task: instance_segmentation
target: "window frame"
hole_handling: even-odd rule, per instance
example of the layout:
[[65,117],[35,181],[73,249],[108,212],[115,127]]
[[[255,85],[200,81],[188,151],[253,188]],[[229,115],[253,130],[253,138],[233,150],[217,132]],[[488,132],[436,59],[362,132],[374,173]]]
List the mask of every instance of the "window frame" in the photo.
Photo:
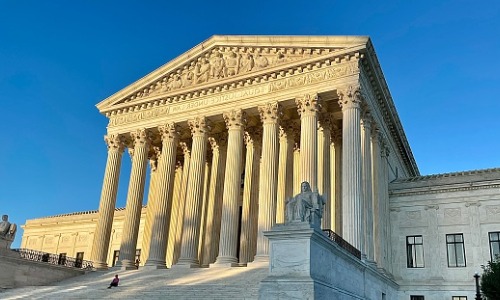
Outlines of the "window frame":
[[[463,234],[464,233],[454,233],[452,234],[446,234],[445,240],[446,239],[447,261],[448,267],[453,268],[457,268],[466,267],[467,265],[466,259],[465,244],[465,240]],[[463,256],[463,265],[459,265],[458,261],[459,262],[457,254],[457,245],[461,245]],[[453,245],[455,261],[455,265],[451,265],[450,262],[450,252],[449,245]],[[448,242],[448,237],[450,237],[453,236],[453,242]],[[457,242],[457,237],[461,237],[461,241]]]
[[[493,261],[496,257],[497,255],[500,259],[500,231],[494,231],[492,232],[488,232],[488,238],[489,242],[490,254],[491,261]],[[496,244],[499,251],[494,256],[493,249],[493,244]],[[496,240],[492,240],[492,235],[496,235]]]
[[[425,268],[424,250],[423,237],[422,235],[409,235],[411,236],[406,236],[406,254],[407,268]],[[421,251],[422,263],[421,265],[418,264],[417,259],[418,255],[418,251],[419,247]],[[416,243],[416,238],[420,238],[421,239],[421,243]],[[413,243],[410,243],[410,239],[413,239]]]

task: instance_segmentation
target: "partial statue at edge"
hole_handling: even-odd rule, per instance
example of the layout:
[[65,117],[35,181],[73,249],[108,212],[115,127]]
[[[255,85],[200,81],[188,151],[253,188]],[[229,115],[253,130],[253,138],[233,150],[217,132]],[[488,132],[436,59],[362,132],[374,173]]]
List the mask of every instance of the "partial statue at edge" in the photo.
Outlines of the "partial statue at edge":
[[17,228],[16,224],[11,224],[8,220],[8,215],[2,215],[2,220],[0,223],[0,248],[10,248],[10,244],[13,242]]
[[301,183],[301,192],[295,196],[286,201],[285,224],[300,222],[306,222],[319,229],[320,227],[325,201],[323,197],[316,191],[312,191],[309,183],[305,181]]

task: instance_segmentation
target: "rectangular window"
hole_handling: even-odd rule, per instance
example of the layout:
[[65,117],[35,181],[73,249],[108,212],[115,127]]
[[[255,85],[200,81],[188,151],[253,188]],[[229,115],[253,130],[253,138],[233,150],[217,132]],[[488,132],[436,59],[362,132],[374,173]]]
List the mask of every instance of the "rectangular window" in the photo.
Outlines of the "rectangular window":
[[411,295],[410,298],[410,300],[424,300],[424,296],[418,295]]
[[490,252],[491,260],[492,261],[496,258],[500,259],[500,232],[490,232],[489,235]]
[[65,265],[66,263],[66,253],[60,253],[59,255],[58,264],[61,265]]
[[466,263],[464,243],[463,234],[447,234],[446,237],[447,250],[448,262],[448,267],[466,267]]
[[416,236],[407,236],[406,239],[407,262],[407,268],[424,268],[424,263],[423,242],[423,238],[420,234]]
[[452,296],[452,300],[467,300],[467,297],[465,296]]

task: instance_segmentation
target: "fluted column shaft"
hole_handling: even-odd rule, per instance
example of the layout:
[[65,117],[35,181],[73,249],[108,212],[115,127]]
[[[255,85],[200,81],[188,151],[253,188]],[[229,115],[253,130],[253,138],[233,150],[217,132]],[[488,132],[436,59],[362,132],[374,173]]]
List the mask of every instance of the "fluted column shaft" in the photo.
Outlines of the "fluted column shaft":
[[122,239],[120,249],[120,256],[121,264],[123,269],[135,269],[135,254],[139,228],[145,182],[147,163],[147,157],[150,145],[150,140],[149,131],[142,129],[130,134],[134,142],[132,168],[131,172],[125,212],[125,222],[124,220]]
[[183,153],[184,161],[182,171],[182,177],[179,192],[177,196],[178,200],[178,204],[176,218],[177,219],[175,227],[175,245],[174,250],[173,263],[176,264],[181,254],[182,234],[184,222],[186,200],[190,166],[191,158],[191,152],[188,147],[187,143],[181,141],[180,145]]
[[181,255],[179,259],[178,264],[188,265],[194,267],[199,265],[198,250],[201,215],[201,207],[203,195],[203,186],[207,141],[207,132],[208,128],[205,117],[198,117],[188,122],[192,133],[192,151],[189,175],[189,183],[190,187],[187,191],[186,200],[184,225],[182,235]]
[[313,191],[317,190],[318,154],[318,146],[317,142],[318,138],[317,129],[318,115],[318,111],[320,107],[319,103],[319,99],[317,95],[312,95],[306,94],[304,97],[295,99],[301,119],[301,134],[300,138],[301,152],[300,151],[301,159],[301,182],[307,181]]
[[330,137],[331,135],[330,130],[331,124],[333,120],[329,114],[322,114],[319,119],[318,136],[318,165],[317,169],[318,179],[318,191],[320,195],[322,195],[326,202],[323,212],[322,223],[322,229],[332,229],[331,219],[332,209],[332,198],[330,192]]
[[342,237],[362,252],[362,190],[361,143],[360,116],[360,93],[356,90],[349,89],[340,93],[340,97],[339,104],[341,105],[343,116],[343,129],[342,170],[343,232]]
[[295,143],[293,151],[293,195],[295,195],[300,193],[300,187],[301,181],[300,183],[301,178],[300,173],[300,169],[301,164],[300,159],[300,152],[299,143]]
[[279,153],[278,176],[278,181],[276,217],[276,223],[285,223],[285,204],[288,197],[291,197],[291,192],[286,189],[291,187],[291,183],[287,181],[292,174],[293,162],[293,150],[293,146],[290,142],[291,138],[287,135],[289,135],[286,128],[280,127],[279,132]]
[[241,227],[240,246],[239,263],[244,265],[245,264],[252,260],[252,229],[255,222],[253,212],[254,214],[253,208],[257,206],[254,202],[257,200],[252,192],[257,184],[256,179],[256,174],[258,174],[259,162],[259,156],[255,148],[255,135],[253,135],[247,131],[244,136],[246,147],[245,170],[242,215]]
[[[223,178],[224,170],[225,157],[224,156],[227,139],[226,133],[220,134],[215,137],[210,137],[209,140],[212,150],[212,160],[210,180],[208,188],[208,198],[205,234],[204,253],[202,264],[202,266],[208,266],[209,264],[214,262],[217,254],[218,245],[214,244],[218,241],[217,237],[220,226],[220,215],[219,208],[221,201],[218,201],[222,186],[221,182]],[[222,148],[221,144],[225,145]]]
[[382,174],[381,155],[381,150],[379,141],[380,137],[378,131],[374,131],[371,138],[372,146],[371,153],[372,151],[372,192],[373,214],[374,249],[374,259],[377,263],[378,267],[382,268],[383,259],[382,236],[383,236],[382,229],[382,217],[381,212],[383,211],[380,200],[381,198],[380,190],[381,186],[381,182],[380,178]]
[[342,144],[341,140],[342,134],[342,130],[337,128],[331,130],[331,134],[330,155],[331,159],[330,163],[331,169],[330,173],[331,175],[331,190],[330,194],[332,198],[331,211],[331,221],[332,229],[337,233],[342,234],[342,163]]
[[121,138],[117,135],[109,135],[104,137],[108,147],[108,153],[100,201],[97,223],[94,235],[94,240],[92,246],[91,259],[93,262],[96,269],[107,269],[107,257],[114,214],[119,178],[121,163],[124,146]]
[[276,102],[258,107],[263,126],[263,135],[262,148],[266,150],[262,152],[262,161],[259,184],[259,203],[258,226],[258,231],[256,259],[261,258],[264,260],[268,259],[269,253],[269,245],[268,240],[263,234],[264,231],[270,230],[275,223],[276,217],[277,176],[278,158],[278,122],[281,115],[281,106]]
[[151,266],[157,268],[166,268],[166,254],[172,204],[176,151],[178,140],[178,130],[174,123],[169,123],[159,128],[162,140],[162,152],[158,161],[157,179],[159,183],[156,194],[155,209],[153,217],[151,236],[151,242],[146,266]]
[[215,264],[230,264],[238,262],[237,254],[238,242],[239,204],[241,184],[243,145],[243,137],[244,127],[246,122],[245,117],[245,113],[241,110],[234,110],[223,114],[228,130],[228,142],[224,190],[219,249],[219,253]]
[[372,171],[371,148],[371,120],[369,115],[365,115],[362,121],[362,146],[361,144],[363,163],[362,167],[363,177],[363,187],[364,209],[364,224],[365,234],[364,239],[365,241],[364,246],[364,251],[368,260],[373,261],[374,257],[373,253],[374,249],[373,247],[374,243],[373,236],[373,214],[372,191]]
[[149,252],[151,242],[152,228],[153,221],[156,209],[155,207],[156,203],[156,189],[158,185],[158,181],[157,170],[158,159],[160,155],[160,149],[154,146],[155,150],[155,156],[150,157],[149,161],[150,167],[150,182],[148,194],[146,214],[146,218],[144,224],[144,228],[142,238],[142,245],[140,259],[141,262],[146,262]]
[[182,178],[182,167],[179,161],[176,165],[174,180],[174,193],[172,201],[172,206],[167,244],[166,263],[167,267],[169,268],[173,265],[174,261],[174,253],[176,241],[177,229],[176,225],[179,217],[178,213],[180,201],[179,197],[180,193]]

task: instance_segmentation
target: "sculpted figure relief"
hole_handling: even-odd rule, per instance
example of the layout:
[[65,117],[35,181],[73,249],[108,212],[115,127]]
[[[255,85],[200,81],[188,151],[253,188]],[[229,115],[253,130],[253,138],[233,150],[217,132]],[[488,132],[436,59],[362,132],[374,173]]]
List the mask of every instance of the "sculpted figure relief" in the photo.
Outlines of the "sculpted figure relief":
[[307,222],[315,227],[319,228],[323,212],[323,207],[325,202],[322,196],[317,192],[312,191],[308,182],[302,182],[301,187],[301,192],[286,202],[285,223],[302,222]]
[[4,215],[2,216],[2,220],[0,223],[0,239],[1,239],[9,241],[13,241],[14,239],[17,228],[16,224],[11,224],[8,220],[8,215]]
[[197,84],[209,82],[215,80],[263,69],[270,66],[277,65],[312,57],[324,52],[307,49],[297,48],[293,49],[258,47],[260,48],[227,46],[228,47],[218,47],[202,54],[202,55],[164,76],[156,82],[151,84],[123,101],[127,102],[135,99],[188,87]]

